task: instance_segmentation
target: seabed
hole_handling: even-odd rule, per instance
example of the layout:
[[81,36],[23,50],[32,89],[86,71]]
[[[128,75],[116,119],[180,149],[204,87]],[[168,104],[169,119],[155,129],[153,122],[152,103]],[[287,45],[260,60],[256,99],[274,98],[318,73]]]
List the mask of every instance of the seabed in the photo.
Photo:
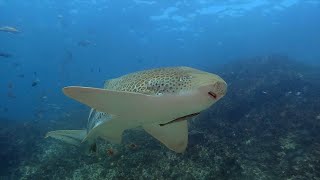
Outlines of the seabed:
[[67,128],[74,129],[84,127],[89,109],[81,109],[67,117],[61,118],[54,121],[29,121],[22,123],[7,119],[0,119],[1,127],[0,131],[1,145],[1,170],[0,179],[112,179],[247,179],[263,180],[268,179],[286,179],[290,180],[301,179],[315,180],[320,179],[320,77],[319,67],[308,66],[280,55],[269,55],[232,62],[211,71],[223,77],[229,85],[227,95],[212,107],[193,120],[189,122],[189,144],[185,153],[177,154],[169,150],[146,133],[140,128],[124,132],[123,144],[117,145],[111,144],[99,139],[97,153],[89,153],[85,147],[77,148],[52,139],[44,139],[45,133],[50,130]]

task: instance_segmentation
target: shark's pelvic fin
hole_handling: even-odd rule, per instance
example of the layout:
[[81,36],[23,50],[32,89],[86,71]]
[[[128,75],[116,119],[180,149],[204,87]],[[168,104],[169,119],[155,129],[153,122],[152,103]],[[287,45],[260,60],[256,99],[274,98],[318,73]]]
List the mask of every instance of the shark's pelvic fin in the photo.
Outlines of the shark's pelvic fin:
[[183,121],[176,122],[162,126],[158,125],[160,124],[144,125],[143,127],[146,131],[147,132],[162,143],[167,147],[172,150],[178,153],[180,153],[184,152],[187,146],[188,140],[188,124],[187,120]]
[[76,146],[80,146],[80,145],[82,141],[86,136],[87,134],[86,130],[58,130],[56,131],[51,131],[46,134],[45,138],[50,137],[63,141],[69,144],[75,145]]
[[115,117],[115,118],[108,121],[102,123],[97,126],[91,130],[90,131],[83,141],[87,141],[88,140],[90,141],[99,137],[110,142],[119,144],[120,143],[121,143],[122,138],[122,134],[124,130],[129,128],[124,121],[120,119]]

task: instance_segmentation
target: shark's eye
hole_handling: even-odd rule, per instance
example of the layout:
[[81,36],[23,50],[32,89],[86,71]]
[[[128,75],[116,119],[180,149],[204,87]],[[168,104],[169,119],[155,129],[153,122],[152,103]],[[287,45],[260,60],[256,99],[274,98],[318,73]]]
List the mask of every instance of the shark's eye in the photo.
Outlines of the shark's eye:
[[209,93],[208,91],[208,93],[212,98],[217,99],[217,94],[215,94],[215,93],[210,91]]

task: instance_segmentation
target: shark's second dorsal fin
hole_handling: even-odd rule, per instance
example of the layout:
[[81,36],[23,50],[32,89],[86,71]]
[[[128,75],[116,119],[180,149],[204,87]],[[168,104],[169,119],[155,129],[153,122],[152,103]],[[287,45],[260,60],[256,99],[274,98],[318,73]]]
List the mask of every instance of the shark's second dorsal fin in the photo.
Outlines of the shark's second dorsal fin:
[[143,127],[146,131],[147,132],[162,143],[167,147],[172,150],[178,153],[180,153],[184,152],[187,146],[188,142],[188,124],[187,120],[183,121],[176,122],[162,126],[158,125],[160,124],[144,125]]

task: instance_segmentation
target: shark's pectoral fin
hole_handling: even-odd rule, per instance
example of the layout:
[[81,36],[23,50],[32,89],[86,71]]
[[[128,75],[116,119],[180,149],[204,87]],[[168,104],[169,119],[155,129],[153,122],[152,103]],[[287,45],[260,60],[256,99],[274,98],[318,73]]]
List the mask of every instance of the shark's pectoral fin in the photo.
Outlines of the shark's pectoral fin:
[[[99,111],[106,112],[110,114],[117,115],[131,113],[127,111],[129,110],[135,113],[142,113],[142,111],[150,105],[150,98],[152,99],[153,97],[143,94],[130,92],[116,91],[104,89],[85,87],[73,86],[63,88],[63,92],[68,96]],[[140,105],[138,107],[137,104],[139,101]]]
[[184,152],[187,146],[188,140],[188,126],[187,121],[179,121],[181,122],[177,122],[161,126],[159,124],[145,125],[143,127],[146,131],[147,132],[155,138],[157,139],[167,147],[172,150],[178,153],[180,153]]

